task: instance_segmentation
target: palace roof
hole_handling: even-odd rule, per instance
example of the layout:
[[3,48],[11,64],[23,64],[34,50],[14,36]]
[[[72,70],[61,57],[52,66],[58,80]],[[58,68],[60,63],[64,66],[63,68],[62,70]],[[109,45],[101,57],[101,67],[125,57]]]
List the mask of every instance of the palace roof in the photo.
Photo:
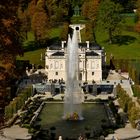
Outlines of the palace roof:
[[[53,44],[49,46],[48,46],[50,50],[61,50],[62,49],[61,44],[62,43],[60,43],[56,42],[58,43]],[[89,43],[89,49],[92,50],[102,50],[102,47],[99,45],[95,43]],[[79,43],[79,48],[87,48],[87,43]],[[67,43],[64,43],[64,47],[66,48],[67,47]]]

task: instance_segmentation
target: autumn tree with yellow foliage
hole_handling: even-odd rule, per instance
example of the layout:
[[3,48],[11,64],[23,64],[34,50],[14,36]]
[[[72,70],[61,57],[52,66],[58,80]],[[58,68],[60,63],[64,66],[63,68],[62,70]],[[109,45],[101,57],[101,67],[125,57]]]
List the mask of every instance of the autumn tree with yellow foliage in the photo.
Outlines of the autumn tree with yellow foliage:
[[[85,1],[82,6],[82,14],[85,18],[89,20],[89,23],[87,24],[91,24],[88,26],[91,27],[90,31],[91,33],[92,32],[93,38],[94,38],[94,42],[96,42],[96,38],[95,31],[97,21],[98,7],[99,9],[100,0],[88,0],[90,1]],[[88,31],[87,33],[88,35]],[[90,33],[89,34],[92,34]]]
[[0,3],[0,126],[3,125],[3,117],[4,113],[5,101],[6,93],[7,95],[6,89],[11,78],[13,78],[15,74],[14,72],[15,70],[15,60],[17,55],[22,55],[22,51],[20,43],[19,30],[19,23],[17,17],[17,10],[19,2],[19,0],[1,0]]
[[38,0],[36,7],[35,12],[32,18],[31,25],[33,31],[35,36],[36,41],[41,42],[41,41],[46,39],[49,38],[49,31],[48,33],[49,29],[49,25],[50,27],[49,22],[49,18],[47,14],[45,2],[47,1],[44,0]]

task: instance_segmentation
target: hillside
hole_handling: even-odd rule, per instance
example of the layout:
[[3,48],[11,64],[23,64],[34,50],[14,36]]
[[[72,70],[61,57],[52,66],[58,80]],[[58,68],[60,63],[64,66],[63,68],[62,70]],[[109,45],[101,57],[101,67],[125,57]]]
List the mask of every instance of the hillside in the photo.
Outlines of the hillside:
[[[118,36],[115,36],[114,41],[115,39],[115,43],[113,44],[109,44],[107,38],[108,40],[108,35],[105,31],[101,29],[97,29],[96,32],[97,43],[101,45],[105,49],[107,56],[107,62],[109,59],[111,54],[113,54],[116,60],[117,59],[140,59],[140,53],[139,55],[140,49],[140,35],[134,30],[135,22],[135,15],[133,14],[129,14],[125,15],[123,26],[122,25],[121,31]],[[24,43],[24,47],[26,51],[26,49],[28,50],[24,53],[24,57],[19,57],[16,59],[26,60],[30,60],[30,63],[37,64],[43,64],[44,62],[40,60],[41,53],[44,55],[47,45],[43,48],[39,48],[32,44],[34,40],[34,37],[32,33],[30,31],[28,34],[28,41],[27,39]],[[59,39],[62,29],[61,25],[60,27],[56,27],[51,30],[51,39],[55,41],[54,42]],[[86,41],[85,38],[85,30],[83,29],[81,33],[83,42]]]

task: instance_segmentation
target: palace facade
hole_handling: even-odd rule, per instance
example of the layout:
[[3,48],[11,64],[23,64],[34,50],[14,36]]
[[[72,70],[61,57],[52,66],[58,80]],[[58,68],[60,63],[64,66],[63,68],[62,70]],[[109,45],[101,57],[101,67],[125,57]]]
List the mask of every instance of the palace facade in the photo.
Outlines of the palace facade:
[[[91,43],[88,41],[85,42],[87,43],[80,43],[79,41],[79,80],[83,81],[96,81],[94,82],[102,81],[102,67],[105,63],[105,54],[104,49],[102,49],[99,45],[92,43]],[[46,51],[45,56],[45,69],[47,73],[48,77],[48,79],[63,79],[65,82],[66,78],[66,65],[67,47],[66,41],[61,41],[63,42],[59,45],[60,44],[50,46]]]
[[[77,39],[79,46],[78,44],[79,49],[78,49],[79,63],[79,80],[84,82],[85,81],[93,81],[97,82],[98,81],[102,81],[102,68],[104,64],[105,66],[105,54],[104,49],[103,49],[98,45],[94,43],[89,43],[91,42],[87,41],[84,43],[81,42],[81,35],[80,31],[85,28],[85,25],[83,24],[70,24],[72,25],[68,26],[77,32]],[[65,82],[66,78],[66,63],[67,63],[66,59],[68,54],[67,53],[67,45],[66,41],[62,41],[61,44],[53,45],[49,47],[46,51],[45,56],[45,69],[47,73],[48,77],[48,79],[63,79]]]

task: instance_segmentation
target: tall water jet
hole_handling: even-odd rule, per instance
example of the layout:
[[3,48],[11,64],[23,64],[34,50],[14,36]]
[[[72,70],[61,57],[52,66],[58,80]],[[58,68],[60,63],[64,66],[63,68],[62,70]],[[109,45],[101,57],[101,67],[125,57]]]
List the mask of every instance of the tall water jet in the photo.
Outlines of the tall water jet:
[[66,91],[64,101],[64,114],[63,118],[67,120],[83,120],[81,106],[82,101],[83,103],[83,98],[80,86],[79,85],[79,61],[78,46],[77,31],[75,27],[72,38],[71,40],[70,36],[68,37],[67,50],[66,67],[67,67],[66,76],[67,74],[66,87]]

